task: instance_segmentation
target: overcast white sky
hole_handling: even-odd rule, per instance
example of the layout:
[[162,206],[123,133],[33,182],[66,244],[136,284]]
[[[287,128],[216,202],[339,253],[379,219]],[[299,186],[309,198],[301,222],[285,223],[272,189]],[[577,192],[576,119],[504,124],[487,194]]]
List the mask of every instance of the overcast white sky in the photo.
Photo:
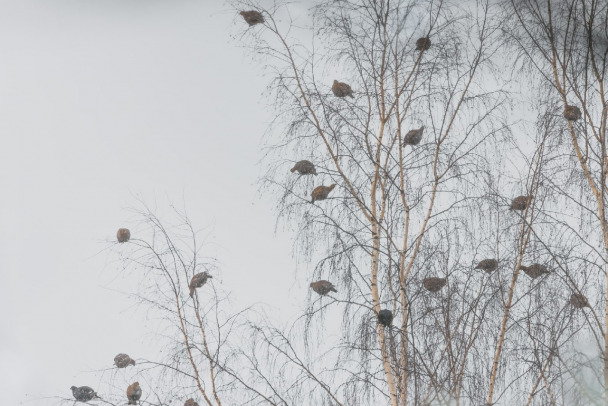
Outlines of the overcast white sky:
[[[212,227],[207,254],[218,258],[222,276],[216,279],[243,307],[258,301],[283,308],[277,318],[288,318],[302,308],[308,282],[296,279],[290,234],[274,234],[273,200],[257,196],[261,138],[271,117],[261,95],[266,83],[257,64],[230,38],[244,22],[219,0],[0,0],[0,184],[2,189],[0,205],[0,405],[49,405],[57,402],[45,396],[70,396],[70,385],[97,386],[97,378],[87,371],[110,367],[117,352],[151,358],[154,354],[142,354],[149,340],[146,322],[134,311],[128,298],[115,290],[137,291],[122,280],[111,253],[101,252],[114,238],[118,227],[129,227],[135,233],[127,207],[136,205],[135,194],[158,206],[162,215],[170,200],[179,205],[184,202],[196,227]],[[274,294],[261,281],[273,277],[281,293]]]

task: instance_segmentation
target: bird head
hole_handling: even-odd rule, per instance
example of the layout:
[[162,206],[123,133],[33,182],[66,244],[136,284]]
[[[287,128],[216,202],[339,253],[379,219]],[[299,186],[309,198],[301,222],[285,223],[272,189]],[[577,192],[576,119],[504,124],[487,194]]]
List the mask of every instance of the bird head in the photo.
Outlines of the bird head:
[[336,80],[334,80],[333,83],[333,85],[338,85],[339,82]]
[[73,391],[79,389],[77,387],[73,386],[72,385],[70,389]]
[[129,364],[131,365],[135,365],[136,364],[135,360],[131,359],[130,358]]
[[214,278],[206,271],[205,270],[204,275],[208,278]]
[[334,189],[337,184],[332,184],[328,187],[330,191]]

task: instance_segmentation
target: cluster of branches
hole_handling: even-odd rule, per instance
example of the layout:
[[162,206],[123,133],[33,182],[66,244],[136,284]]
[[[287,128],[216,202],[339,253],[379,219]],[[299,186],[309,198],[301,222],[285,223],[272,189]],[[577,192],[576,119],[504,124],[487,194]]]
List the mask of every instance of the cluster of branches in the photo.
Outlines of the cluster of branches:
[[[151,211],[143,211],[153,232],[152,243],[136,242],[128,262],[144,269],[150,293],[142,298],[164,316],[174,348],[171,360],[149,365],[161,371],[153,404],[195,397],[205,404],[337,405],[524,404],[608,404],[608,273],[608,220],[606,216],[606,129],[608,109],[605,75],[608,62],[608,4],[601,0],[475,0],[454,4],[448,1],[335,0],[314,6],[307,30],[291,17],[291,4],[234,2],[236,11],[256,10],[261,16],[239,37],[273,74],[269,89],[276,115],[269,138],[262,189],[277,196],[279,221],[296,230],[295,257],[313,265],[306,278],[331,280],[340,293],[321,297],[311,294],[303,316],[286,332],[250,310],[231,315],[221,309],[221,295],[210,285],[203,300],[189,297],[184,287],[199,268],[196,235],[185,216],[181,222],[189,237],[171,234]],[[295,175],[288,169],[302,158],[315,163],[317,175]],[[315,186],[337,184],[327,199],[311,204],[309,194]],[[353,98],[336,97],[330,90],[333,79],[351,84]],[[532,263],[544,264],[551,272],[536,279],[520,272]],[[448,283],[436,293],[424,289],[424,278],[443,277]],[[534,196],[523,211],[509,210],[509,203],[517,195]],[[421,126],[425,127],[420,145],[406,145],[405,134]],[[473,268],[485,257],[498,260],[498,270],[488,273]],[[395,316],[390,327],[376,321],[378,313],[387,309]],[[565,107],[578,106],[581,119],[565,119]],[[416,50],[416,39],[430,37],[431,48]],[[583,295],[589,306],[572,306],[571,295]],[[506,90],[515,83],[526,90],[515,93]],[[179,247],[176,241],[192,241],[189,247]]]

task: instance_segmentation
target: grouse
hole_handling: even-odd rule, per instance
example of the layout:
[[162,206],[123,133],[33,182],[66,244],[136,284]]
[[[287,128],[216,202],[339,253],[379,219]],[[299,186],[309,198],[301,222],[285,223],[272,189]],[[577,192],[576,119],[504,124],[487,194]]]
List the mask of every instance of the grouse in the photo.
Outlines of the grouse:
[[534,196],[518,196],[512,200],[509,210],[518,210],[523,211],[524,209],[525,211],[528,206],[533,197]]
[[71,389],[73,395],[76,400],[82,402],[87,402],[95,398],[99,398],[96,392],[91,388],[87,386],[75,387],[77,386],[73,386],[69,389]]
[[334,80],[332,87],[332,91],[335,96],[341,98],[348,96],[352,97],[354,98],[352,89],[351,88],[347,83],[340,82],[336,80]]
[[586,307],[590,307],[590,305],[587,298],[583,295],[574,293],[575,294],[572,294],[569,301],[572,306],[578,309],[580,309]]
[[195,274],[191,280],[189,287],[190,291],[190,296],[191,298],[194,294],[195,289],[202,287],[207,281],[210,277],[211,279],[213,277],[206,272],[206,271],[201,273]]
[[424,129],[423,125],[420,129],[411,130],[405,135],[403,145],[418,145],[421,141]]
[[117,239],[119,243],[123,243],[129,241],[130,239],[130,233],[129,229],[123,228],[119,228],[118,232],[117,233]]
[[129,401],[128,404],[131,405],[136,405],[138,400],[140,400],[142,393],[142,391],[140,387],[138,382],[135,382],[127,387],[127,397]]
[[331,191],[335,188],[336,184],[333,184],[329,186],[319,186],[314,189],[311,194],[312,199],[311,203],[314,203],[316,201],[321,200],[325,200],[328,196]]
[[264,23],[264,18],[260,12],[253,10],[249,10],[251,11],[241,11],[239,14],[243,16],[244,20],[248,23],[249,27],[257,24]]
[[445,278],[429,277],[431,278],[427,278],[423,279],[423,285],[425,289],[431,292],[435,293],[442,289],[445,285],[447,283],[447,279]]
[[200,405],[191,398],[185,401],[184,406],[198,406]]
[[549,272],[548,268],[544,265],[536,263],[533,264],[529,266],[526,266],[520,265],[520,269],[524,271],[530,278],[535,279],[544,274],[549,273]]
[[579,120],[582,116],[580,109],[576,106],[566,105],[563,115],[569,121],[574,121]]
[[117,368],[124,368],[130,365],[135,365],[135,361],[129,357],[129,355],[121,353],[117,355],[116,355],[114,359],[114,363]]
[[310,283],[310,287],[317,293],[320,295],[324,296],[331,292],[336,292],[337,294],[337,291],[332,283],[328,281],[324,280],[320,280],[315,282]]
[[391,326],[393,318],[393,315],[391,311],[386,309],[384,309],[379,311],[377,318],[378,319],[378,323],[386,327]]
[[431,45],[431,41],[430,38],[426,37],[421,37],[423,38],[419,38],[416,42],[416,46],[415,50],[420,51],[424,51],[429,49]]
[[302,160],[298,162],[297,162],[291,170],[291,172],[296,172],[297,170],[300,175],[305,175],[310,174],[317,175],[317,173],[314,164],[311,162],[306,160]]
[[480,269],[488,273],[490,273],[494,271],[498,268],[498,261],[494,259],[483,259],[485,260],[480,261],[476,267],[473,269]]

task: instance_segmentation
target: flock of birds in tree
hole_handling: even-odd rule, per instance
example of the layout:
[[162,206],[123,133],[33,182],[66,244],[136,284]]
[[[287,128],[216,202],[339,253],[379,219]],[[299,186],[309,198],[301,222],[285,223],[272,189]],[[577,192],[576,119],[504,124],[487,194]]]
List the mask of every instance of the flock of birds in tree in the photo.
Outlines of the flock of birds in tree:
[[[87,402],[96,399],[101,399],[93,389],[87,386],[76,387],[72,385],[71,390],[76,401]],[[429,277],[423,279],[422,285],[428,292],[437,293],[447,284],[447,278]],[[519,269],[526,273],[530,278],[535,279],[550,272],[544,264],[534,263],[528,266],[520,265]],[[310,288],[319,295],[325,296],[332,292],[337,293],[337,288],[329,281],[323,280],[310,283]],[[207,272],[203,272],[193,275],[189,285],[189,296],[193,297],[195,290],[202,287],[212,276]],[[334,80],[331,90],[334,95],[339,98],[350,97],[354,98],[351,86],[346,83]],[[327,199],[328,195],[338,185],[332,184],[328,186],[316,186],[311,193],[311,203]],[[297,162],[291,170],[301,175],[318,175],[313,163],[307,160],[302,160]],[[142,389],[137,381],[128,386],[126,393],[129,405],[136,405],[142,395]],[[404,136],[403,145],[417,145],[421,142],[424,130],[424,125],[419,128],[411,130]],[[508,210],[525,211],[531,203],[533,195],[514,197]],[[255,10],[239,12],[249,26],[264,23],[264,18],[262,14]],[[489,274],[498,269],[499,264],[497,259],[482,259],[474,269],[480,269]],[[581,293],[572,293],[569,302],[574,308],[581,309],[590,306],[588,299]],[[566,105],[563,115],[569,122],[579,120],[582,116],[580,109],[576,106]],[[393,313],[387,309],[381,309],[377,315],[377,322],[386,327],[391,327],[393,319]],[[126,354],[120,353],[114,359],[114,365],[118,368],[125,368],[131,365],[135,365],[135,361]],[[432,41],[427,37],[417,39],[415,50],[423,52],[429,49]],[[124,243],[129,241],[131,237],[130,230],[121,227],[117,233],[117,239],[119,243]],[[185,401],[184,406],[200,406],[191,398]]]
[[[88,402],[95,399],[102,399],[91,387],[87,386],[77,387],[73,385],[70,389],[75,400],[79,402]],[[140,384],[136,381],[127,387],[126,393],[128,402],[127,405],[137,405],[142,395],[142,390]],[[189,284],[189,296],[193,297],[195,289],[202,287],[212,276],[207,272],[202,272],[194,275]],[[127,354],[121,353],[114,357],[114,365],[120,369],[135,365],[136,361]],[[131,234],[129,229],[125,228],[119,228],[116,235],[118,243],[127,243],[131,238]],[[185,401],[184,406],[199,406],[197,402],[191,398]]]
[[[447,278],[430,277],[422,279],[422,286],[431,293],[438,293],[447,283]],[[333,95],[339,98],[349,97],[354,98],[352,87],[347,83],[334,80],[331,88]],[[519,268],[531,278],[535,279],[550,272],[544,264],[534,263],[528,266],[520,265]],[[313,163],[307,160],[302,160],[297,162],[291,170],[292,173],[297,172],[301,175],[318,175]],[[425,126],[408,131],[403,138],[403,145],[417,145],[421,142]],[[327,199],[330,192],[335,188],[336,183],[329,186],[316,186],[311,193],[311,203]],[[316,293],[323,296],[337,291],[331,282],[324,280],[314,282],[309,285]],[[239,12],[250,26],[264,23],[264,17],[259,11],[252,10]],[[531,203],[533,196],[518,196],[512,200],[509,210],[524,211]],[[498,261],[494,259],[484,259],[478,263],[475,269],[480,269],[490,274],[498,269]],[[580,109],[576,106],[566,105],[563,115],[569,121],[579,120],[582,116]],[[570,299],[570,304],[576,308],[588,307],[589,303],[583,294],[573,293]],[[377,317],[379,323],[385,326],[391,326],[393,316],[391,310],[379,310]],[[427,51],[431,46],[431,41],[429,37],[421,37],[416,42],[415,50],[420,52]]]

